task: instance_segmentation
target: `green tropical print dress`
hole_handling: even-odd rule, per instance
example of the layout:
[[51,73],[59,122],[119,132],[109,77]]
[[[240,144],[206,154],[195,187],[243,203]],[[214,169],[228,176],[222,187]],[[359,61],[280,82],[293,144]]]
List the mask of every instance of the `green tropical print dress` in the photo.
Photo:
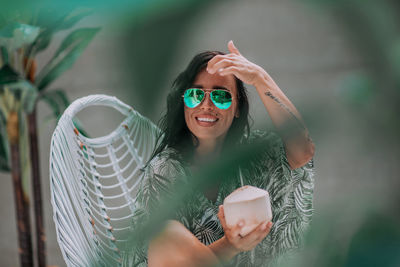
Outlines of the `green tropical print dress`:
[[[252,185],[267,190],[270,196],[274,225],[266,238],[251,251],[243,252],[234,257],[226,266],[250,267],[255,266],[277,266],[280,262],[298,249],[301,244],[302,238],[311,221],[313,213],[313,192],[314,184],[312,160],[304,166],[294,170],[290,170],[282,140],[276,133],[256,131],[251,133],[247,140],[251,142],[260,138],[269,144],[262,156],[254,160],[247,169],[241,169],[237,178],[224,182],[220,185],[217,197],[215,202],[209,199],[201,192],[197,192],[186,205],[184,209],[177,211],[175,218],[194,234],[203,244],[208,245],[223,237],[224,232],[217,215],[219,205],[223,204],[224,198],[236,189],[243,185]],[[148,207],[155,204],[158,195],[168,190],[169,185],[174,183],[175,177],[181,177],[185,175],[190,175],[190,167],[170,156],[177,151],[167,148],[153,158],[146,168],[145,173],[137,199],[138,209],[142,210],[144,215]],[[140,266],[147,266],[147,245],[131,251],[129,265]],[[135,216],[133,224],[140,222],[139,216]]]

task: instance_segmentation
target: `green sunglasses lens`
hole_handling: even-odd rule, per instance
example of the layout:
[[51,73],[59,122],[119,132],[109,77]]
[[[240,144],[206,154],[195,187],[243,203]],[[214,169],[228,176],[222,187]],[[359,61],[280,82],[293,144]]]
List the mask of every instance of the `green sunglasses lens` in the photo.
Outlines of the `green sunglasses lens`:
[[211,97],[212,101],[215,105],[217,107],[220,109],[227,109],[231,106],[232,100],[232,96],[230,92],[223,90],[215,90],[211,92]]
[[204,97],[204,91],[200,89],[192,88],[191,89],[187,89],[184,94],[184,102],[188,108],[193,108],[199,105],[202,101]]

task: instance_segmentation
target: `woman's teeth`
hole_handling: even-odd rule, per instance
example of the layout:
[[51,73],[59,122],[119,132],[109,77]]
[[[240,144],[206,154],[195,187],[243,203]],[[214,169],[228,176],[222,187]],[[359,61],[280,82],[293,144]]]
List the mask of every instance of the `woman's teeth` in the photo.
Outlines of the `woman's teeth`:
[[217,121],[217,119],[205,118],[197,118],[198,121],[209,122],[213,122]]

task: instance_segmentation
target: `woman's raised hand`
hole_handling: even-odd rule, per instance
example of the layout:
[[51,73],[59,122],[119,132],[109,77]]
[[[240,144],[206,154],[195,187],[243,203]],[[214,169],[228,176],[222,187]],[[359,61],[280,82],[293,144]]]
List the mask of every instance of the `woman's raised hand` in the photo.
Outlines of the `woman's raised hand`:
[[239,222],[235,227],[229,228],[226,223],[224,213],[223,206],[220,204],[219,209],[218,216],[225,233],[225,237],[232,247],[236,249],[239,252],[252,250],[258,244],[268,235],[272,227],[273,223],[269,221],[270,222],[264,222],[260,223],[257,227],[245,236],[241,237],[239,233],[244,225],[243,226],[243,222]]
[[245,83],[255,86],[259,83],[264,79],[269,76],[265,70],[259,66],[251,62],[241,55],[239,51],[235,46],[232,41],[228,41],[228,48],[231,53],[224,55],[218,55],[212,58],[208,63],[207,67],[207,71],[212,74],[217,73],[222,76],[232,74]]

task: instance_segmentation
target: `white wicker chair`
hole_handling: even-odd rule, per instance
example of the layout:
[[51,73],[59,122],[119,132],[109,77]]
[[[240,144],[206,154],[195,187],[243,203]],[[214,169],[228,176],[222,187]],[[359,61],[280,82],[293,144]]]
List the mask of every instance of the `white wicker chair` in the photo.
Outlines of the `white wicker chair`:
[[[104,95],[92,95],[74,101],[67,109],[59,121],[51,140],[50,163],[51,194],[57,237],[64,259],[68,266],[123,266],[121,255],[126,242],[132,215],[135,211],[135,196],[139,182],[143,177],[142,167],[146,164],[155,146],[160,130],[150,121],[116,98]],[[74,126],[72,119],[76,113],[89,106],[95,105],[108,106],[116,109],[126,116],[125,120],[111,133],[105,136],[93,139],[84,137]]]

